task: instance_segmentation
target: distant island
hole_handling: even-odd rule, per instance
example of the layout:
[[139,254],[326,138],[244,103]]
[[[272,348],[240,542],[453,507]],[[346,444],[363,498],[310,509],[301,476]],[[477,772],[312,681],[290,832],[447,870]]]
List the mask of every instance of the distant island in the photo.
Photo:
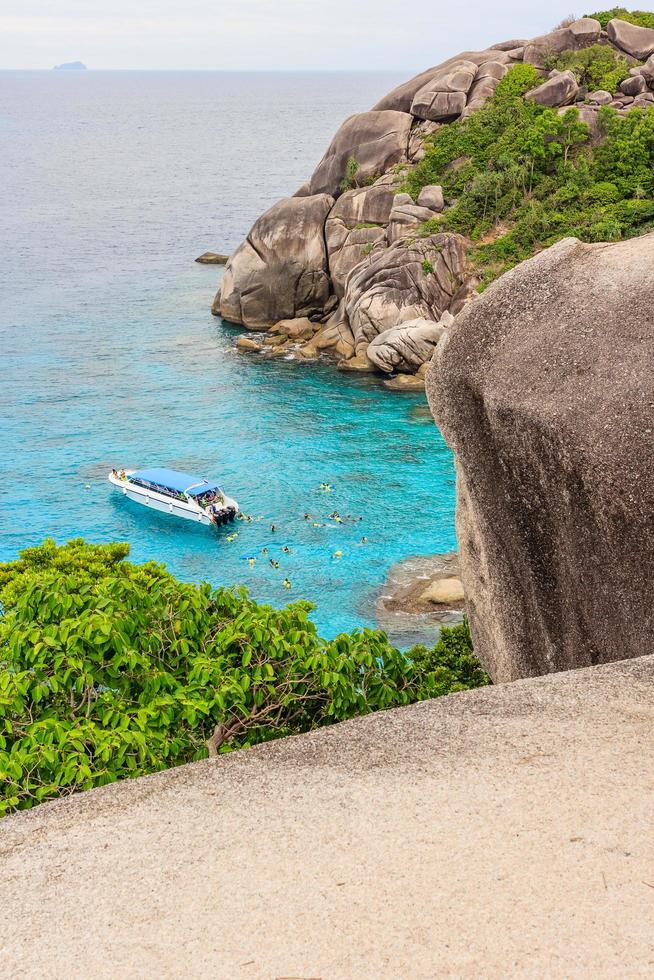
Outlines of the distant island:
[[62,64],[54,66],[54,70],[87,70],[87,66],[80,61],[73,61],[71,62]]

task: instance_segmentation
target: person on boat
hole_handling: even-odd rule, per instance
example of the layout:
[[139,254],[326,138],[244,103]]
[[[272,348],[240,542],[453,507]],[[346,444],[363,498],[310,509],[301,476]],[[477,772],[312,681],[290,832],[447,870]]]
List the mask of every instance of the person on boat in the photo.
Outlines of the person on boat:
[[125,481],[127,478],[126,472],[123,468],[120,472],[119,479]]
[[114,468],[112,468],[111,474],[113,478],[118,479],[119,475],[117,470]]

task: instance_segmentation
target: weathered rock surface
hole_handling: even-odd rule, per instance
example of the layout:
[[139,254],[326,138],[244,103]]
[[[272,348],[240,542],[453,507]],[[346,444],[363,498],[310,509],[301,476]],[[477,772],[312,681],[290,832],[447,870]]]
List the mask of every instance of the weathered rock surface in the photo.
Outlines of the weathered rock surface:
[[436,420],[456,455],[458,474],[457,523],[464,585],[477,654],[496,681],[638,656],[654,647],[652,580],[654,572],[654,382],[651,367],[654,360],[654,233],[621,243],[586,245],[568,238],[507,273],[461,313],[437,351],[428,379],[430,401]]
[[654,30],[637,26],[616,18],[608,22],[607,33],[610,41],[627,53],[638,60],[648,59],[654,52]]
[[419,206],[427,208],[435,212],[442,212],[444,205],[443,188],[439,185],[427,185],[421,189],[416,202]]
[[544,68],[546,59],[549,55],[561,53],[566,50],[577,50],[591,45],[599,41],[601,34],[601,24],[596,20],[589,18],[582,18],[567,27],[536,38],[526,44],[523,56],[524,63],[530,63],[540,68]]
[[222,980],[316,977],[334,980],[553,978],[607,980],[648,976],[654,926],[651,870],[654,863],[651,780],[654,763],[654,659],[644,659],[480,689],[367,716],[206,761],[92,790],[6,818],[2,825],[0,899],[8,913],[0,919],[3,976],[10,978],[214,978]]
[[449,313],[445,312],[437,323],[433,319],[419,318],[410,320],[383,332],[373,339],[367,349],[367,356],[374,366],[385,373],[401,372],[414,373],[432,357],[436,345],[454,319]]
[[467,96],[477,73],[478,65],[471,61],[461,60],[436,73],[416,92],[410,110],[412,115],[421,119],[436,121],[460,114],[466,106]]
[[345,309],[354,338],[356,353],[364,352],[370,342],[382,332],[408,320],[423,317],[437,321],[450,306],[463,284],[465,275],[465,246],[462,237],[451,234],[437,234],[408,244],[398,242],[375,255],[355,269],[349,277],[345,299]]
[[339,298],[343,296],[347,277],[351,270],[358,265],[369,251],[371,244],[386,243],[386,230],[390,217],[395,193],[391,182],[378,182],[373,186],[355,189],[342,194],[336,202],[326,221],[325,232],[329,262],[329,271],[336,294]]
[[266,329],[278,321],[306,315],[323,308],[331,292],[324,235],[325,220],[335,201],[326,193],[307,197],[284,198],[257,220],[244,243],[239,247],[227,264],[221,290],[214,303],[213,312],[232,322],[242,324],[252,329]]
[[354,158],[358,162],[357,182],[385,173],[391,166],[406,160],[409,136],[413,120],[409,113],[388,110],[366,112],[352,116],[343,123],[331,143],[309,182],[310,193],[314,195],[326,193],[335,197],[339,195],[349,159]]
[[636,96],[648,90],[647,81],[641,74],[630,77],[621,82],[619,88],[625,95]]
[[390,213],[387,234],[388,242],[392,243],[417,230],[418,226],[435,217],[436,212],[427,207],[416,205],[409,194],[395,194],[392,209]]
[[564,71],[550,77],[541,85],[526,93],[525,98],[533,100],[541,105],[549,107],[564,106],[571,104],[575,100],[579,87],[575,77],[572,71]]

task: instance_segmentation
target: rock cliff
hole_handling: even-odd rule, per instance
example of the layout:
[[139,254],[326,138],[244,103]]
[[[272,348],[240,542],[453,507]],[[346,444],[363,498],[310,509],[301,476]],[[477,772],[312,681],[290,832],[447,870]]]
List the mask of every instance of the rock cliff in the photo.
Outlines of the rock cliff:
[[[550,108],[578,105],[591,139],[599,139],[598,111],[607,103],[623,114],[628,107],[654,105],[654,31],[613,18],[604,32],[598,20],[585,17],[535,39],[501,42],[482,52],[464,52],[400,85],[371,109],[345,120],[310,179],[292,196],[277,203],[256,222],[247,237],[228,262],[222,286],[214,302],[213,313],[254,331],[274,330],[281,338],[274,353],[309,359],[330,355],[344,367],[413,375],[419,379],[442,330],[430,330],[426,320],[447,330],[446,313],[455,315],[475,296],[478,282],[465,257],[470,241],[452,231],[433,234],[439,218],[454,202],[445,200],[440,185],[423,187],[415,200],[401,188],[407,171],[425,155],[424,140],[440,128],[470,116],[486,103],[513,65],[528,64],[543,78],[525,97]],[[597,90],[588,94],[572,70],[548,70],[549,59],[558,54],[580,51],[597,44],[619,54],[626,69],[633,66],[616,91]],[[291,321],[310,318],[312,335],[293,331]],[[280,320],[289,325],[288,333],[280,327]]]
[[575,239],[564,240],[504,275],[458,316],[432,361],[427,384],[432,411],[457,460],[457,525],[462,575],[476,652],[493,679],[498,681],[640,656],[654,648],[652,581],[654,573],[654,387],[651,366],[654,361],[654,237],[653,233],[621,243],[586,245]]

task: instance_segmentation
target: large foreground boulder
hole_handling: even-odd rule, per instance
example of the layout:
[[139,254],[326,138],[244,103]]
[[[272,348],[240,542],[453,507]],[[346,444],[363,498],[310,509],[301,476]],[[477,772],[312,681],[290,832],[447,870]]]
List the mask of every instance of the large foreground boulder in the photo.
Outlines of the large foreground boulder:
[[496,682],[638,656],[654,649],[654,613],[652,599],[654,543],[654,233],[622,243],[586,245],[568,238],[507,273],[462,312],[438,348],[427,381],[433,413],[457,459],[458,481],[457,523],[464,584],[476,651]]
[[256,221],[248,236],[228,262],[220,291],[216,297],[212,312],[232,322],[242,324],[252,329],[266,329],[281,320],[302,317],[323,309],[331,291],[324,234],[325,220],[335,201],[326,193],[312,196],[287,198],[277,203]]

